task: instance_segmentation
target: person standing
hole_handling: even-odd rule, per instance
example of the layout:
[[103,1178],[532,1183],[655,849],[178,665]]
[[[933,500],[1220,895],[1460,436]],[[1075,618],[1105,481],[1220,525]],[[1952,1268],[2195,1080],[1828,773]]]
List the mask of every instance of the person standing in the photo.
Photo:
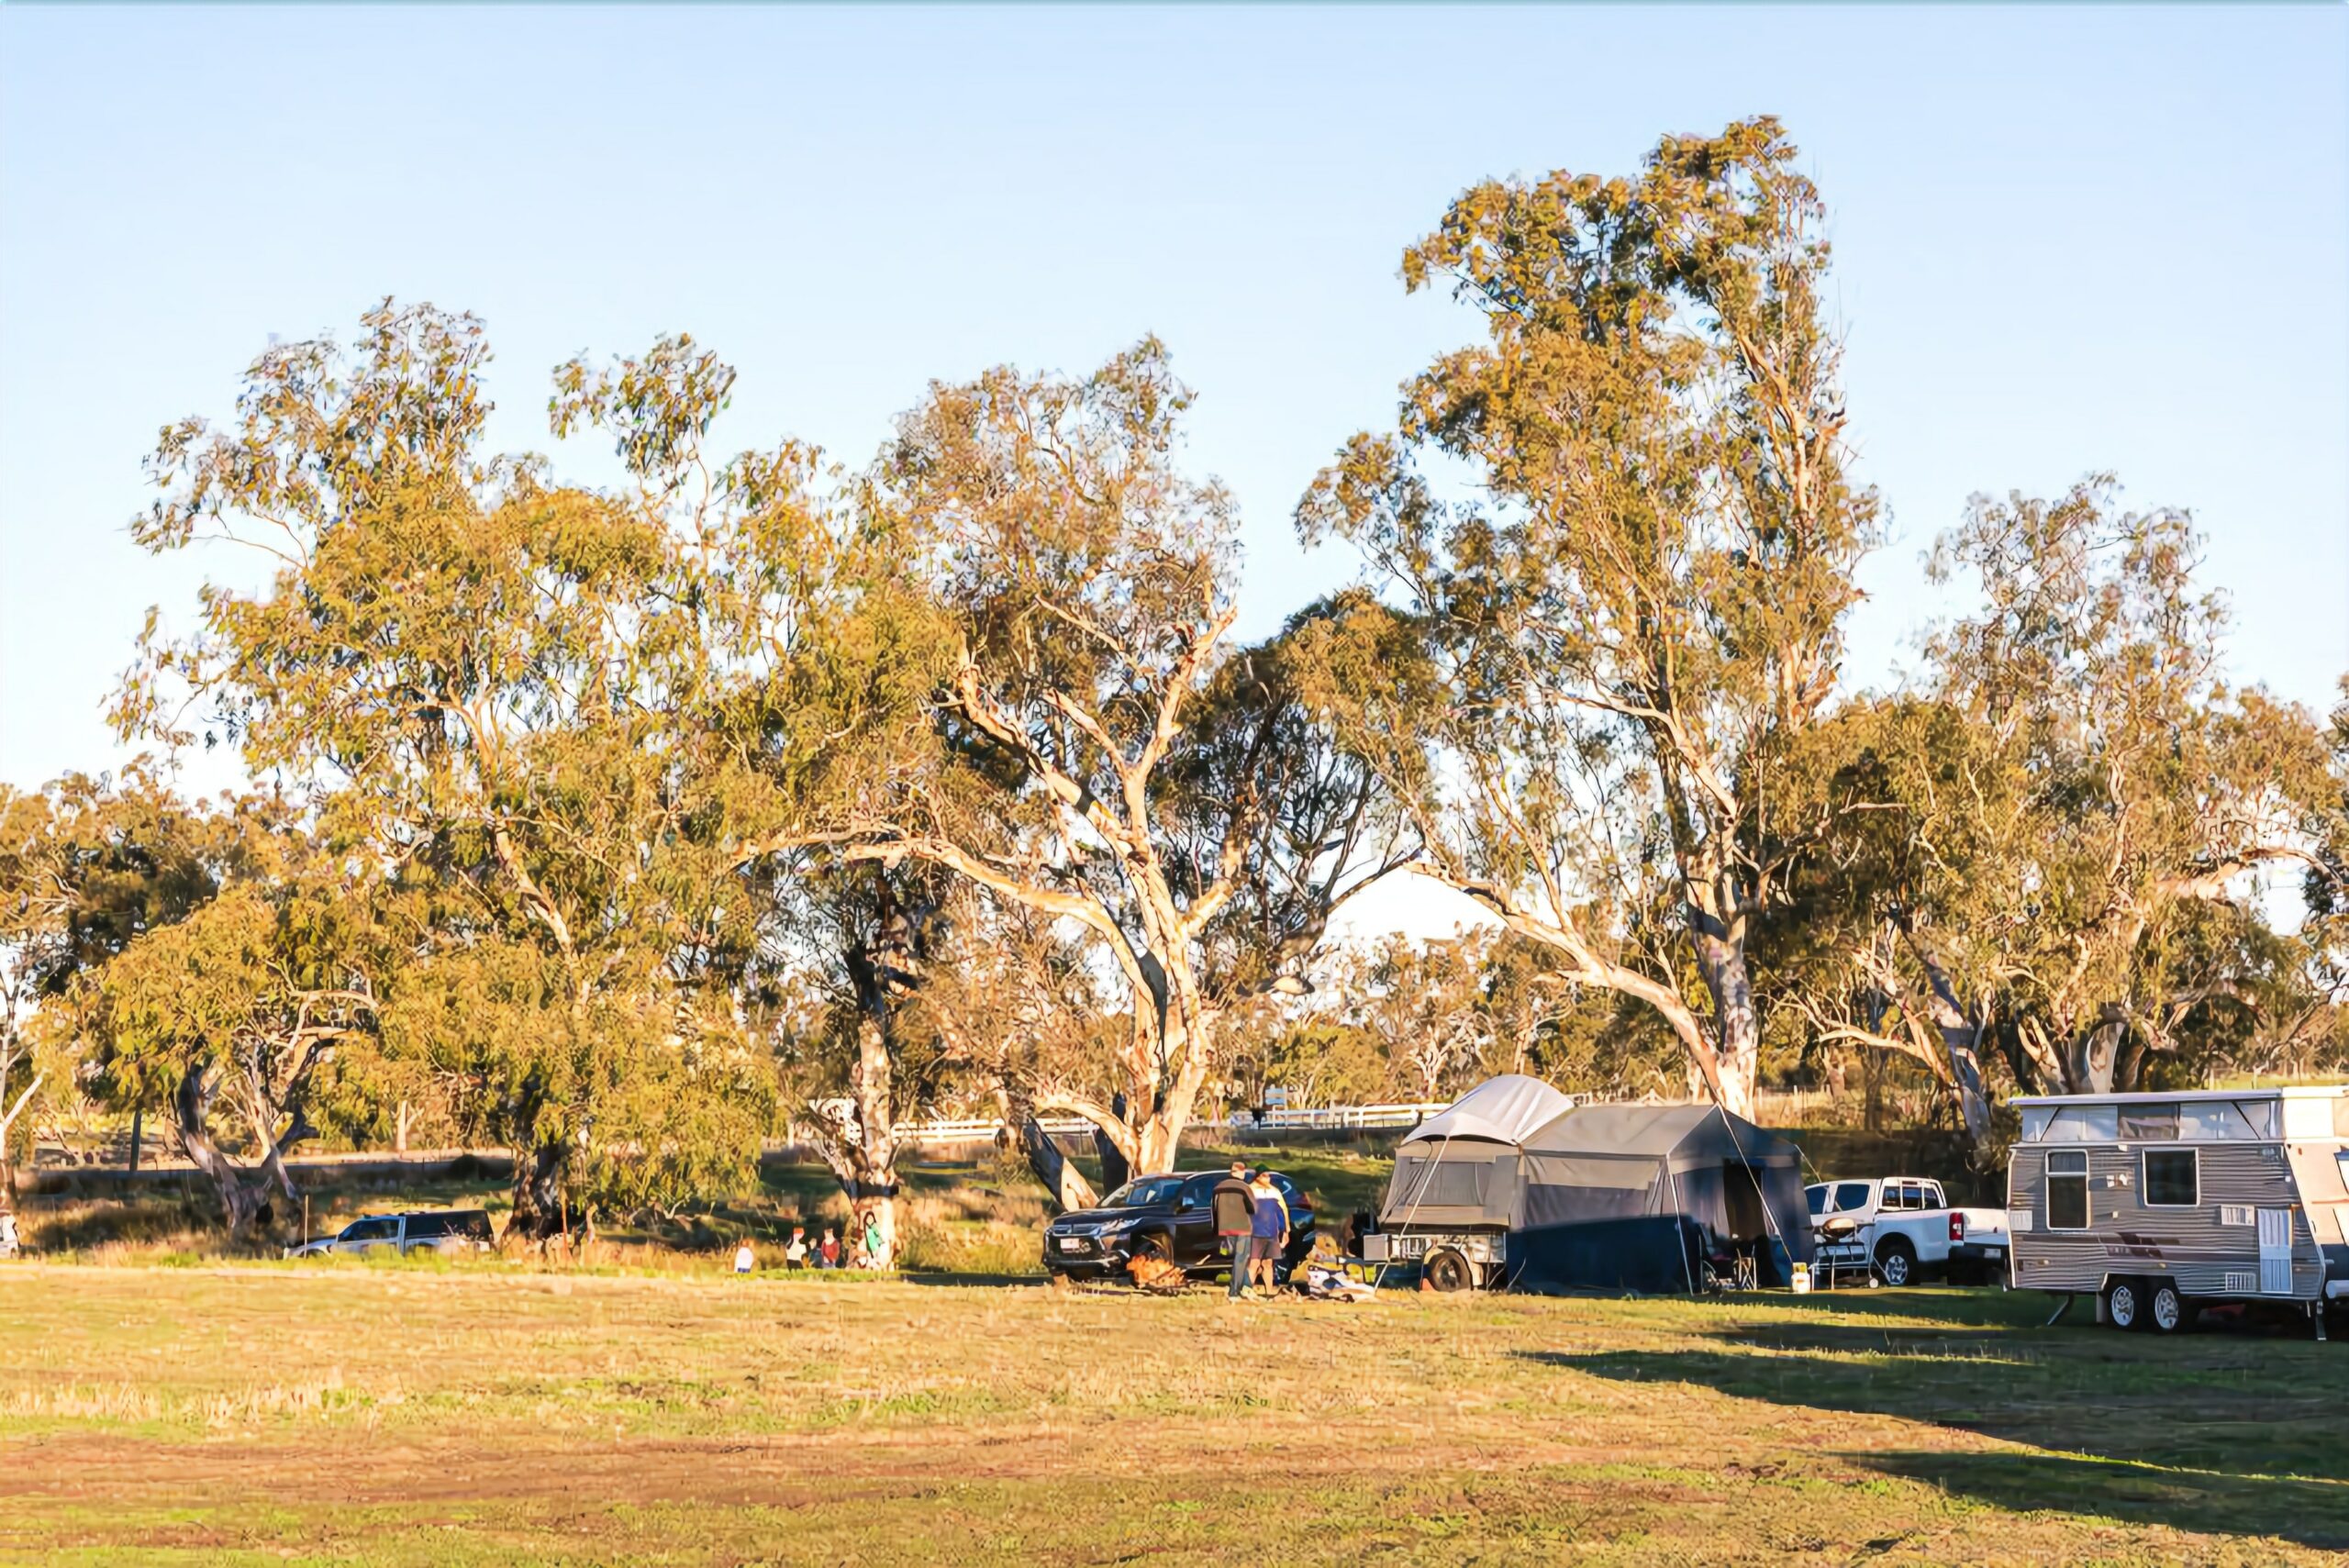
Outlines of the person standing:
[[1251,1186],[1252,1207],[1252,1241],[1251,1270],[1254,1283],[1269,1295],[1278,1288],[1275,1270],[1289,1241],[1289,1215],[1286,1200],[1273,1182],[1270,1171],[1259,1170]]
[[793,1270],[805,1269],[808,1253],[805,1227],[795,1225],[792,1229],[791,1238],[785,1250],[785,1257],[787,1267]]
[[740,1241],[734,1256],[733,1272],[738,1275],[747,1275],[753,1272],[755,1264],[755,1255],[751,1243],[746,1236]]
[[889,1266],[883,1237],[876,1211],[866,1211],[863,1217],[862,1265],[866,1269],[878,1271]]
[[841,1250],[840,1241],[833,1228],[827,1226],[818,1250],[818,1268],[827,1270],[838,1270],[841,1265]]
[[1252,1218],[1254,1206],[1244,1162],[1233,1160],[1228,1176],[1215,1185],[1211,1195],[1212,1217],[1221,1252],[1230,1260],[1228,1300],[1237,1301],[1242,1296],[1251,1270],[1252,1246]]

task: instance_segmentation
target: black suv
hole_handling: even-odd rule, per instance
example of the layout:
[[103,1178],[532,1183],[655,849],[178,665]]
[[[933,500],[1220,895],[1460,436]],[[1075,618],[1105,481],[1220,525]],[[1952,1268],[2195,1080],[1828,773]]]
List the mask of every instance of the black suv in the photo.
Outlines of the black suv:
[[[1049,1273],[1074,1276],[1107,1276],[1123,1273],[1130,1258],[1149,1250],[1197,1275],[1219,1274],[1228,1267],[1214,1226],[1210,1194],[1228,1171],[1147,1175],[1133,1179],[1107,1196],[1097,1207],[1066,1213],[1051,1220],[1044,1236],[1042,1262]],[[1291,1237],[1279,1271],[1284,1274],[1312,1249],[1315,1221],[1308,1198],[1286,1177],[1275,1173],[1273,1183],[1289,1206]]]

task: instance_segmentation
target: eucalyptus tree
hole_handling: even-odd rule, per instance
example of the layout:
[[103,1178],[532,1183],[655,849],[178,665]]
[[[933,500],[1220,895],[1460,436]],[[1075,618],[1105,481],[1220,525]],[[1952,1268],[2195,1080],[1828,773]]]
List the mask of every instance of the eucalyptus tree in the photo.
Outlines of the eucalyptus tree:
[[[515,1223],[523,1234],[548,1232],[573,1198],[624,1197],[633,1178],[679,1162],[743,1173],[755,1151],[757,1070],[726,1034],[703,1028],[674,973],[716,910],[689,759],[691,710],[706,669],[693,570],[699,541],[674,517],[676,439],[707,428],[727,391],[681,341],[661,366],[684,384],[682,418],[655,428],[630,424],[629,387],[617,400],[632,487],[608,493],[554,484],[545,461],[485,451],[487,340],[475,318],[385,302],[347,351],[328,338],[273,347],[249,367],[233,419],[217,428],[194,417],[165,428],[149,470],[160,494],[133,532],[152,551],[223,542],[257,552],[271,573],[259,590],[208,585],[192,634],[173,640],[153,614],[116,713],[122,729],[185,742],[196,725],[241,747],[248,766],[315,790],[323,831],[386,883],[430,892],[398,995],[381,995],[390,1039],[431,1045],[469,1093],[468,1118],[516,1149]],[[587,391],[566,372],[551,406],[561,434]]]
[[[81,1009],[92,981],[112,959],[204,907],[227,882],[262,873],[273,859],[269,841],[288,828],[285,813],[266,799],[192,803],[179,796],[144,757],[114,776],[66,775],[36,794],[0,787],[0,1203],[7,1199],[14,1159],[30,1135],[32,1111],[92,1088],[82,1071]],[[138,1118],[149,1102],[135,1094],[123,1102]]]
[[[1407,386],[1396,433],[1355,436],[1299,505],[1300,535],[1348,539],[1365,554],[1380,602],[1356,606],[1352,635],[1327,639],[1319,695],[1393,785],[1427,842],[1421,871],[1478,901],[1513,932],[1554,950],[1570,983],[1632,996],[1664,1019],[1720,1103],[1750,1113],[1761,1029],[1747,949],[1818,825],[1780,812],[1774,781],[1835,689],[1854,566],[1876,535],[1876,499],[1848,474],[1839,343],[1821,300],[1829,262],[1823,203],[1776,121],[1756,117],[1708,136],[1667,137],[1629,179],[1575,173],[1475,184],[1402,260],[1407,290],[1449,284],[1483,316],[1485,340],[1442,355]],[[1462,466],[1482,497],[1447,501],[1425,473],[1430,453]],[[1417,673],[1384,651],[1400,639],[1416,647]]]
[[[87,1043],[84,1068],[110,1100],[165,1105],[183,1151],[218,1195],[232,1236],[242,1233],[262,1214],[271,1184],[291,1203],[301,1195],[284,1162],[289,1151],[322,1130],[316,1116],[337,1068],[338,1049],[346,1037],[374,1028],[376,1006],[366,900],[327,878],[284,883],[239,882],[181,920],[146,934],[89,977],[79,1021]],[[244,1167],[224,1149],[215,1118],[228,1109],[256,1163]]]
[[[1933,852],[1958,858],[1920,884],[1908,918],[1947,928],[1951,950],[1929,969],[1948,1027],[1978,1027],[1995,1000],[1997,1038],[2020,1083],[2087,1092],[2138,1084],[2150,1061],[2178,1051],[2180,1025],[2250,991],[2266,926],[2255,897],[2259,875],[2277,867],[2322,873],[2323,800],[2332,785],[2318,725],[2304,710],[2224,680],[2224,601],[2197,584],[2201,542],[2189,517],[2176,510],[2120,511],[2109,476],[2098,476],[2056,500],[1978,498],[1937,551],[1937,569],[1969,575],[1980,587],[1980,608],[1945,627],[1928,646],[1935,693],[1972,728],[1970,778],[2005,770],[1997,790],[1949,789],[1935,810]],[[1949,977],[1968,969],[1976,1004],[1962,1005]]]
[[2018,1087],[2079,1092],[2141,1086],[2155,1073],[2197,1082],[2203,1072],[2308,1027],[2306,941],[2272,929],[2261,904],[2263,876],[2300,868],[2320,897],[2332,884],[2323,852],[2327,763],[2310,715],[2223,679],[2224,604],[2195,584],[2200,540],[2183,513],[2120,511],[2109,479],[2093,478],[2056,500],[1978,498],[1937,548],[1936,572],[1969,580],[1979,603],[1933,633],[1916,690],[1851,706],[1809,738],[1810,773],[1787,779],[1798,811],[1848,803],[1793,884],[1797,914],[1769,944],[1773,984],[1809,1017],[1820,1039],[1908,1055],[1941,1083],[1977,1144],[1989,1134],[1989,1069],[2001,1061]]
[[809,819],[849,861],[940,867],[1082,938],[1104,981],[1123,993],[1124,1037],[1089,1084],[1067,1078],[1036,1088],[1034,1109],[1077,1114],[1098,1129],[1115,1168],[1167,1169],[1218,1059],[1219,1031],[1232,1009],[1265,994],[1304,987],[1300,966],[1335,908],[1395,863],[1369,773],[1319,739],[1275,652],[1233,658],[1235,515],[1223,489],[1186,476],[1177,462],[1178,421],[1192,401],[1156,340],[1146,340],[1080,380],[996,370],[968,384],[937,385],[900,427],[857,496],[873,530],[905,541],[950,654],[931,702],[938,743],[930,760]]

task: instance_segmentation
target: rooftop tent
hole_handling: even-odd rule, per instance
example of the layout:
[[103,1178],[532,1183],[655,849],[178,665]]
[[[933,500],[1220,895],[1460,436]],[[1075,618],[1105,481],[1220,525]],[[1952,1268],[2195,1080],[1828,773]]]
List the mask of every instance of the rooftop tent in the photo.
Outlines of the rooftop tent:
[[1787,1283],[1789,1264],[1811,1257],[1810,1230],[1796,1146],[1715,1106],[1602,1105],[1570,1109],[1523,1140],[1508,1251],[1509,1277],[1520,1287],[1563,1286],[1668,1292],[1690,1288],[1701,1250],[1716,1245],[1754,1253],[1764,1284]]
[[1401,1141],[1406,1145],[1442,1138],[1477,1138],[1515,1144],[1570,1109],[1575,1101],[1542,1081],[1520,1074],[1504,1074],[1484,1082],[1441,1112],[1422,1122]]
[[1488,1080],[1413,1129],[1397,1147],[1396,1169],[1381,1207],[1382,1225],[1507,1226],[1512,1218],[1520,1140],[1572,1108],[1574,1101],[1545,1083],[1513,1073]]

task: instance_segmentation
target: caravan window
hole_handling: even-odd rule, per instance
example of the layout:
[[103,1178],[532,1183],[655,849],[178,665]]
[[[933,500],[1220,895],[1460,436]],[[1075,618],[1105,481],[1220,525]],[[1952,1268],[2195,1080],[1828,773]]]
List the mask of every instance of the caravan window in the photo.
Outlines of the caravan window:
[[2043,1140],[2050,1142],[2112,1142],[2118,1140],[2119,1112],[2114,1106],[2065,1106],[2057,1111],[2048,1126]]
[[2188,1102],[2178,1107],[2178,1135],[2181,1139],[2199,1140],[2254,1140],[2257,1136],[2251,1122],[2234,1102]]
[[2119,1114],[2119,1137],[2130,1141],[2165,1141],[2176,1140],[2180,1135],[2180,1111],[2176,1105],[2131,1106],[2121,1107]]
[[2081,1151],[2054,1151],[2047,1154],[2046,1198],[2047,1226],[2050,1230],[2081,1230],[2088,1228],[2087,1155]]
[[2150,1207],[2193,1207],[2199,1203],[2199,1151],[2188,1150],[2147,1151],[2143,1157],[2143,1202]]

